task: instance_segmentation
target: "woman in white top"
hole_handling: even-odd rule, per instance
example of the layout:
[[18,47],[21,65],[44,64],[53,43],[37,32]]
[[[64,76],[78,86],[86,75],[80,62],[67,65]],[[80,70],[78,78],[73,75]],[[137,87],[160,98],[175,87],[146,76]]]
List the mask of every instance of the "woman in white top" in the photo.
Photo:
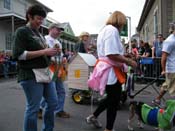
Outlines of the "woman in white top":
[[[125,57],[124,52],[124,48],[121,42],[119,33],[122,29],[126,22],[126,17],[123,13],[119,11],[114,11],[108,19],[106,23],[106,25],[101,31],[98,36],[97,41],[97,50],[99,59],[102,58],[106,58],[107,60],[117,64],[119,66],[122,64],[126,64],[134,67],[138,66],[136,62],[129,58]],[[101,103],[97,108],[94,113],[86,118],[87,123],[92,123],[95,127],[100,128],[103,126],[100,123],[97,119],[101,112],[103,112],[106,108],[107,112],[107,118],[106,122],[107,122],[105,131],[112,131],[116,116],[117,112],[117,108],[119,104],[121,95],[121,84],[117,79],[116,75],[113,68],[111,66],[111,68],[108,75],[107,85],[106,85],[105,89],[107,96]]]

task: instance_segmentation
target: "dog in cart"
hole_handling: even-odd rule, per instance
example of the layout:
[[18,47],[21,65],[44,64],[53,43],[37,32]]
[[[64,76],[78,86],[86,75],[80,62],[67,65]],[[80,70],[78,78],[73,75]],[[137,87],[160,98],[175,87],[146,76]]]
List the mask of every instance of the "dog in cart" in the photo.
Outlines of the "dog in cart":
[[130,131],[134,131],[133,125],[132,124],[134,120],[134,118],[135,114],[138,118],[138,123],[140,128],[144,128],[142,123],[147,124],[158,128],[159,131],[164,131],[172,129],[175,125],[175,100],[167,100],[165,105],[166,105],[164,109],[159,107],[152,107],[142,102],[134,101],[130,102],[130,107],[129,105],[130,113],[128,121],[128,130]]

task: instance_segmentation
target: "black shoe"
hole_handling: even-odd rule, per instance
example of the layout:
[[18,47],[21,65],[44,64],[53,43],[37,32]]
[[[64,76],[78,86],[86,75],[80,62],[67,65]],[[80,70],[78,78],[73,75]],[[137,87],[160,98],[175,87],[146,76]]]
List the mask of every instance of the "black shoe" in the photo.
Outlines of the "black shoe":
[[38,118],[41,119],[42,119],[42,109],[39,109],[38,114]]
[[66,118],[70,118],[70,114],[64,111],[59,111],[61,112],[57,112],[56,115],[57,117]]

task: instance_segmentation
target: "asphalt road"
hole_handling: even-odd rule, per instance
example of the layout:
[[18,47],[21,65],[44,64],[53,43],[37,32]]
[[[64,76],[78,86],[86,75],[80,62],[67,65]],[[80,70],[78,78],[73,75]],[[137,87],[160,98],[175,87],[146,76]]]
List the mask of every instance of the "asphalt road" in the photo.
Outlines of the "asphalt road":
[[[17,83],[15,78],[11,78],[13,79],[0,79],[0,97],[1,95],[0,102],[0,131],[22,131],[23,123],[23,115],[25,107],[25,99],[23,91],[18,83]],[[65,110],[70,113],[71,117],[69,118],[55,118],[55,131],[103,131],[105,127],[105,122],[106,112],[104,112],[99,116],[99,120],[101,121],[103,125],[103,129],[97,129],[95,128],[91,125],[86,124],[85,119],[91,112],[91,106],[87,104],[82,104],[82,105],[74,103],[71,97],[71,94],[68,88],[66,86],[67,93],[65,106]],[[118,111],[117,118],[115,122],[115,126],[114,127],[115,131],[128,131],[127,126],[128,113],[128,108],[129,98],[126,103],[122,106],[122,109]],[[151,103],[151,100],[157,95],[153,88],[149,87],[134,98],[137,100],[142,101],[147,103]],[[156,128],[152,127],[145,125],[144,129],[139,129],[137,126],[137,122],[135,119],[134,123],[135,131],[154,131],[155,129]],[[136,90],[140,90],[139,89],[144,87],[145,85],[142,84],[136,85]],[[38,120],[38,130],[41,130],[42,120]],[[95,109],[95,106],[93,106],[93,109]],[[165,97],[168,98],[168,96]]]

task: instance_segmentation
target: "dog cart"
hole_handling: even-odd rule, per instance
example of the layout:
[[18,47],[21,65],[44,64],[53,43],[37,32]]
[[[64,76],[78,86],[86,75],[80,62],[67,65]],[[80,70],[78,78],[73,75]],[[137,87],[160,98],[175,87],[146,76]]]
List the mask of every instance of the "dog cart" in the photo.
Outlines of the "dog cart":
[[87,84],[87,81],[90,75],[90,74],[93,70],[94,66],[96,62],[96,58],[91,54],[83,53],[77,53],[77,55],[73,58],[69,64],[68,69],[68,88],[71,89],[72,93],[72,98],[75,103],[82,104],[88,100],[92,99],[91,98],[92,92],[89,88]]

